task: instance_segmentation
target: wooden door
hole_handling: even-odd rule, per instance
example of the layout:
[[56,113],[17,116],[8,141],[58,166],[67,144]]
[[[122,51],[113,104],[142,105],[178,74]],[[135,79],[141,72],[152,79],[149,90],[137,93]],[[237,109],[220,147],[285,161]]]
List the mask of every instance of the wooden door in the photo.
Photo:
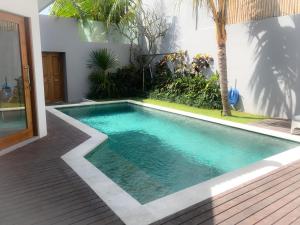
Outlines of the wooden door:
[[31,85],[32,76],[28,58],[30,48],[26,45],[30,43],[27,39],[28,33],[25,18],[0,11],[0,50],[1,54],[0,61],[0,150],[4,148],[27,139],[33,136],[32,101]]
[[62,102],[65,100],[64,97],[64,79],[63,54],[61,53],[54,53],[44,52],[43,55],[43,67],[44,79],[45,99],[47,104]]

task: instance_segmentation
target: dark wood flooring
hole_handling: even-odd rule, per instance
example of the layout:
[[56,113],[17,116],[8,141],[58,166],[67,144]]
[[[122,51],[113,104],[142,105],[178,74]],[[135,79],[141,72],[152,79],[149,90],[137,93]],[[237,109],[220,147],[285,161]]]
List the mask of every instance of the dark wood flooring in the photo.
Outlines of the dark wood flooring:
[[0,158],[0,225],[25,225],[34,224],[38,225],[63,224],[72,224],[76,225],[89,224],[124,224],[107,206],[85,183],[60,157],[87,139],[89,137],[80,131],[48,113],[47,115],[48,129],[48,136]]

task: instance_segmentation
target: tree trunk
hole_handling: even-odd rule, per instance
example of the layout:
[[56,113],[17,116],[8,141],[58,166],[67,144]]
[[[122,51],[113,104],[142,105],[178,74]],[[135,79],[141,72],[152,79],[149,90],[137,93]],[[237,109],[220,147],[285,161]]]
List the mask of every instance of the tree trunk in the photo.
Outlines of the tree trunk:
[[129,61],[130,65],[133,65],[133,41],[130,41],[130,45],[129,50],[130,51],[129,53],[130,57],[129,55]]
[[228,90],[227,69],[227,65],[226,44],[226,35],[225,24],[221,23],[217,23],[217,32],[218,52],[218,59],[219,73],[220,77],[219,77],[221,92],[222,103],[223,109],[223,115],[226,116],[231,116],[231,109],[229,104],[228,95]]

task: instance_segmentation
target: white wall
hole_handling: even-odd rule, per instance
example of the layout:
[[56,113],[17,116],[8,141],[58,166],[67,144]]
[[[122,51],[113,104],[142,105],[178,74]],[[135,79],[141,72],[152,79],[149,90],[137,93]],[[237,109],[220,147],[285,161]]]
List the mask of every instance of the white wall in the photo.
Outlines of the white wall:
[[42,45],[42,51],[49,52],[64,52],[66,56],[66,74],[67,102],[80,102],[84,97],[85,99],[89,87],[88,80],[89,70],[86,65],[89,58],[89,55],[92,50],[97,50],[101,48],[107,48],[114,52],[114,53],[118,58],[120,62],[120,66],[127,65],[129,62],[129,46],[118,41],[119,37],[110,37],[110,39],[118,39],[114,42],[111,40],[107,41],[103,40],[106,38],[101,35],[101,30],[98,29],[94,32],[88,32],[84,33],[80,27],[77,20],[73,19],[58,18],[44,15],[40,15],[40,22]]
[[31,18],[32,39],[34,67],[35,75],[35,88],[36,98],[35,98],[37,109],[37,113],[38,133],[40,137],[46,136],[47,132],[46,122],[45,107],[44,97],[43,78],[42,62],[41,53],[41,48],[40,33],[39,24],[38,9],[37,0],[10,0],[8,1],[4,0],[0,0],[0,10],[16,14],[22,16]]
[[159,13],[163,16],[165,16],[170,24],[170,29],[165,39],[162,44],[161,48],[161,52],[170,52],[178,50],[188,50],[191,57],[198,53],[209,53],[214,56],[216,55],[215,40],[214,25],[210,15],[206,9],[201,9],[199,14],[198,27],[196,31],[196,21],[192,6],[192,0],[183,0],[181,4],[177,3],[181,1],[167,0],[143,0],[145,7],[153,9],[158,13]]
[[[300,15],[272,18],[256,22],[241,24],[231,25],[227,27],[228,38],[227,47],[229,86],[237,86],[241,93],[242,99],[240,109],[251,113],[268,115],[282,118],[290,117],[295,114],[300,114],[300,76],[299,72],[300,66],[300,47],[299,43],[300,37]],[[191,57],[197,53],[208,53],[212,55],[216,61],[215,68],[217,67],[217,53],[215,37],[214,24],[206,9],[200,11],[199,24],[197,31],[195,28],[195,19],[192,8],[192,0],[188,0],[182,1],[180,8],[174,4],[174,0],[161,0],[157,1],[149,0],[144,0],[146,5],[167,16],[172,24],[172,28],[162,47],[162,52],[168,52],[176,50],[188,50]]]
[[278,117],[291,117],[296,114],[300,114],[300,76],[299,72],[300,66],[300,47],[299,43],[300,37],[300,15],[288,16],[268,19],[258,22],[254,22],[245,24],[233,25],[228,27],[228,65],[229,81],[232,86],[236,80],[237,86],[241,91],[243,105],[246,111]]

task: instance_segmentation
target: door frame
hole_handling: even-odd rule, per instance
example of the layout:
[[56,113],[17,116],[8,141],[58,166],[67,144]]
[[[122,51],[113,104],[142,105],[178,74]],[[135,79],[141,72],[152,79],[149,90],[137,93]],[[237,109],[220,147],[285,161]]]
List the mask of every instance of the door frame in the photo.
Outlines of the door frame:
[[30,19],[28,18],[10,13],[11,12],[0,11],[0,19],[18,24],[19,32],[20,54],[21,58],[22,74],[24,89],[24,101],[26,117],[26,129],[21,130],[16,133],[0,138],[0,151],[3,149],[26,140],[32,137],[37,134],[37,128],[35,111],[36,108],[34,102],[35,97],[34,88],[34,76],[32,52],[32,44]]

